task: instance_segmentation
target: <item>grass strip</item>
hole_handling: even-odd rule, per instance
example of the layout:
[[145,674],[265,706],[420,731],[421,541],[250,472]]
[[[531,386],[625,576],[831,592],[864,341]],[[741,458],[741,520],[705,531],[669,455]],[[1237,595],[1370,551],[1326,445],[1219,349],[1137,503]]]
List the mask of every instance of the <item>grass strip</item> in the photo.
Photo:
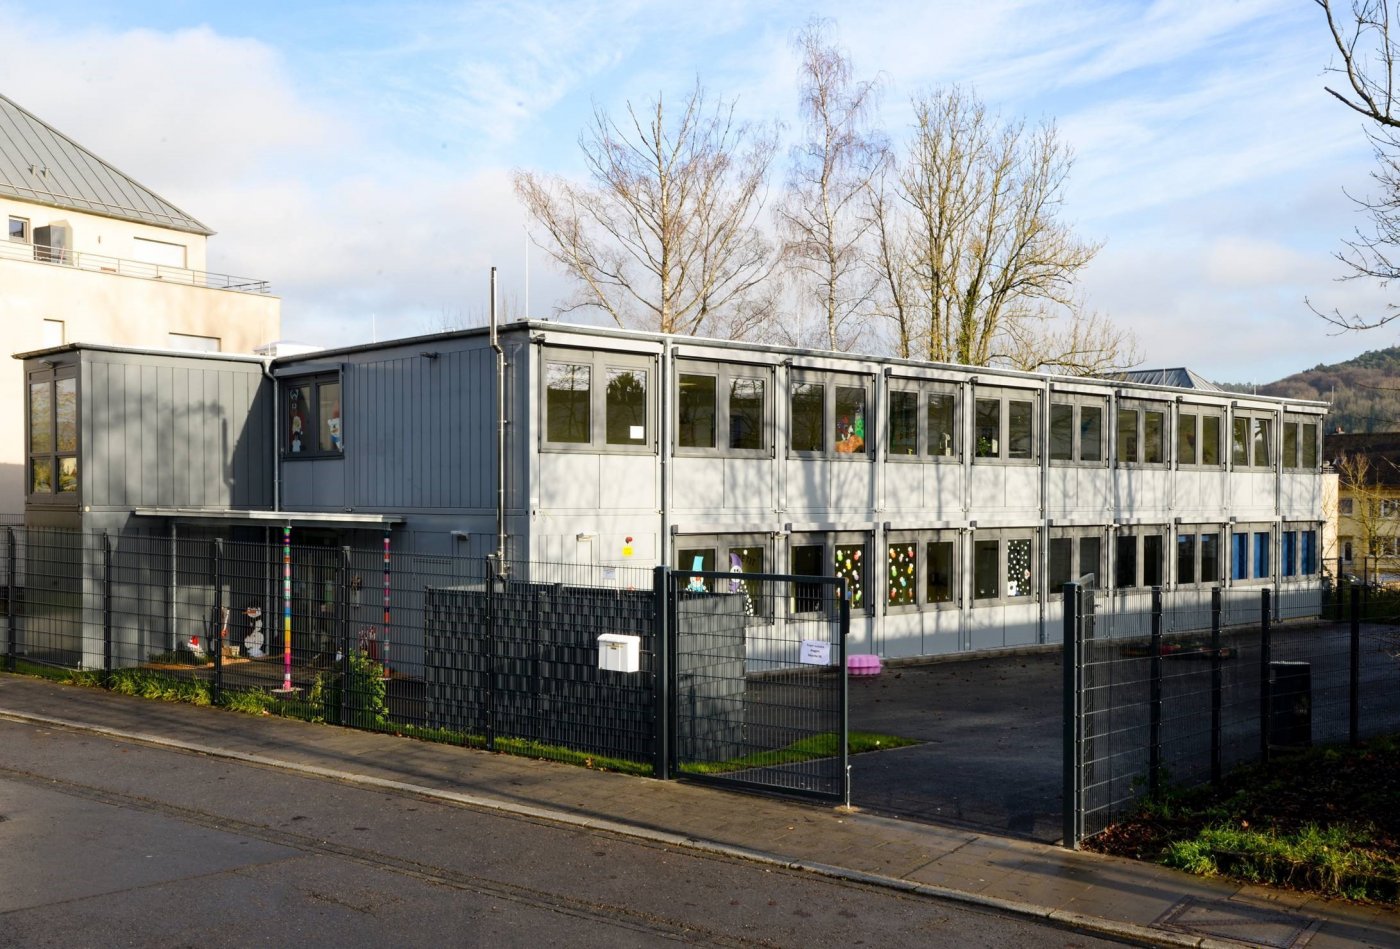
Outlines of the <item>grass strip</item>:
[[[679,768],[682,772],[696,774],[721,774],[757,768],[777,766],[834,757],[839,753],[839,732],[823,732],[800,740],[784,747],[756,752],[718,762],[683,762]],[[918,740],[874,732],[852,731],[849,735],[849,754],[858,754],[918,744]]]

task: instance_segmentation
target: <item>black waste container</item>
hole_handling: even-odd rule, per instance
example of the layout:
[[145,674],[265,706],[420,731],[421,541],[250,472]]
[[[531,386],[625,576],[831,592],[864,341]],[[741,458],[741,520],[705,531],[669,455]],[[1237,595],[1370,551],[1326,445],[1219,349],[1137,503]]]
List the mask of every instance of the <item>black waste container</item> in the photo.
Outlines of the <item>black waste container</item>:
[[1269,673],[1270,703],[1270,720],[1269,743],[1276,746],[1305,747],[1311,745],[1311,663],[1301,661],[1271,661]]

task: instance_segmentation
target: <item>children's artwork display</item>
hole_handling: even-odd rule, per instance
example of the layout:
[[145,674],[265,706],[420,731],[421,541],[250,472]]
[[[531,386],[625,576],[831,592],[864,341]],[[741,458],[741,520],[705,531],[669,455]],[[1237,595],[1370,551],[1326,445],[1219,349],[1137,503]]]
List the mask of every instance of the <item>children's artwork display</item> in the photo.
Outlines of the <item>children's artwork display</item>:
[[890,544],[888,548],[888,602],[890,606],[900,606],[916,604],[917,575],[917,548],[915,544]]
[[860,545],[839,545],[835,546],[834,567],[835,576],[846,581],[850,604],[853,609],[864,606],[864,571],[865,565],[863,560],[864,544]]
[[1028,596],[1033,592],[1031,562],[1031,542],[1027,540],[1010,540],[1007,544],[1007,596]]

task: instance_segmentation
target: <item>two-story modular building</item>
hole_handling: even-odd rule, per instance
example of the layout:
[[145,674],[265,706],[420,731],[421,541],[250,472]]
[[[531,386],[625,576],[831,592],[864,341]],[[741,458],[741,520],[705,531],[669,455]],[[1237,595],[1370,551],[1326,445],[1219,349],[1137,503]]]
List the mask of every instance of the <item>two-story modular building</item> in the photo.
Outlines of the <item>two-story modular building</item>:
[[[140,347],[248,353],[279,336],[279,301],[269,294],[267,282],[207,272],[208,227],[0,95],[0,220],[7,230],[0,237],[0,343],[8,354],[80,341]],[[26,497],[37,493],[70,494],[77,489],[72,468],[32,468],[22,450],[25,422],[17,402],[8,399],[0,413],[0,515],[22,513]],[[10,362],[0,373],[0,388],[18,393],[22,367]]]
[[[116,531],[253,530],[291,524],[302,542],[368,546],[388,531],[396,550],[484,555],[503,545],[509,561],[627,565],[844,576],[850,583],[855,650],[896,657],[1003,648],[1059,640],[1059,588],[1069,579],[1091,573],[1117,609],[1139,609],[1154,585],[1187,603],[1207,603],[1211,586],[1272,587],[1291,614],[1315,609],[1319,598],[1320,436],[1324,405],[1172,385],[1177,375],[1150,382],[1063,377],[523,321],[501,328],[504,404],[496,405],[496,357],[484,328],[269,360],[70,346],[27,354],[31,459],[67,457],[54,447],[65,424],[77,433],[72,497],[30,493],[30,522]],[[64,397],[53,387],[72,378],[74,406],[53,413]]]

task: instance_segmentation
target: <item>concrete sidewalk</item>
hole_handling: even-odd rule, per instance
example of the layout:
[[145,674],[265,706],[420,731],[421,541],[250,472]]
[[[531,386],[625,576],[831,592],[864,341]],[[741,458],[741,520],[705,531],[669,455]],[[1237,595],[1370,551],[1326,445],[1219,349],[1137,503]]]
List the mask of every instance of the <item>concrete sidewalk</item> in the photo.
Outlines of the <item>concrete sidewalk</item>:
[[219,710],[141,700],[106,692],[0,673],[0,717],[79,729],[279,767],[326,778],[384,787],[784,865],[1059,922],[1098,933],[1153,944],[1199,946],[1400,946],[1400,913],[1193,877],[1147,864],[969,831],[876,817],[782,799],[735,793],[687,782],[664,782],[274,717],[253,717]]

